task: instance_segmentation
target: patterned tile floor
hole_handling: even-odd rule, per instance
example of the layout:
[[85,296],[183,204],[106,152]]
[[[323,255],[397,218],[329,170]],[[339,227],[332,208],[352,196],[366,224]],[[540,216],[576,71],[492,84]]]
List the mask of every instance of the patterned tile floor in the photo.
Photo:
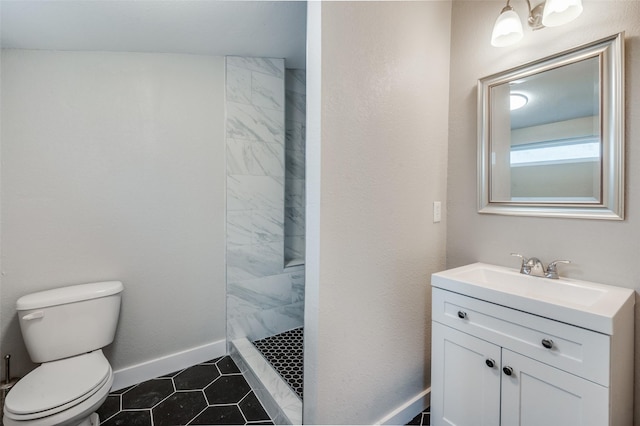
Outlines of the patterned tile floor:
[[228,355],[220,358],[151,380],[111,393],[98,411],[102,426],[168,426],[191,425],[219,425],[274,424],[233,361]]
[[274,368],[278,373],[298,396],[303,400],[303,327],[301,327],[253,342],[254,346],[260,351],[263,356]]
[[413,419],[408,423],[408,425],[429,426],[430,424],[430,406],[423,411],[423,412],[419,414]]

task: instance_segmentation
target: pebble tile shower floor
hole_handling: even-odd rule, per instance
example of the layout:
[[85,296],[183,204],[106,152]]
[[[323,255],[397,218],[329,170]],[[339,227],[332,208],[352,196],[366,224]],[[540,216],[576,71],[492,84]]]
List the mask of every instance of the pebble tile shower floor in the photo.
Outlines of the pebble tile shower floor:
[[98,411],[102,426],[168,426],[191,425],[219,425],[274,424],[230,356],[226,356],[111,393]]
[[254,346],[260,351],[263,356],[274,368],[282,378],[286,381],[289,387],[303,400],[303,327],[301,327],[253,342]]

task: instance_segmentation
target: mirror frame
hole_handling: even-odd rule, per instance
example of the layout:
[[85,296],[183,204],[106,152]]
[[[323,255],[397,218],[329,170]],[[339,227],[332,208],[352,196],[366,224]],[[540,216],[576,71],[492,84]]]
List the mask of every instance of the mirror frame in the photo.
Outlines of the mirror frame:
[[[624,104],[624,32],[520,66],[482,78],[478,80],[478,200],[478,213],[522,216],[620,220],[624,220],[624,206],[625,152],[624,135],[625,127]],[[599,57],[600,69],[600,118],[602,151],[601,178],[601,197],[599,203],[561,202],[541,202],[513,201],[501,202],[491,201],[491,139],[491,123],[490,94],[492,87],[545,71],[594,57]]]

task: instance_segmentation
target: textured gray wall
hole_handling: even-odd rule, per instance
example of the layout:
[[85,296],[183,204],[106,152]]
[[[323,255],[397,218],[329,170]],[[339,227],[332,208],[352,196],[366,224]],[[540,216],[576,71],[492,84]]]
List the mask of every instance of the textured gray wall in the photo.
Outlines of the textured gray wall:
[[105,352],[116,370],[209,343],[225,339],[224,222],[224,58],[191,55],[19,50],[2,50],[2,294],[2,351],[13,355],[13,373],[23,375],[32,367],[21,339],[14,302],[24,294],[60,286],[105,280],[122,280],[124,288],[120,321],[114,344]]
[[[638,187],[640,183],[640,57],[640,1],[584,1],[584,13],[576,20],[563,26],[532,32],[525,29],[525,36],[519,44],[501,49],[492,47],[489,42],[492,26],[504,2],[474,1],[454,1],[452,27],[448,191],[447,268],[479,261],[514,267],[518,266],[518,260],[508,256],[512,251],[541,258],[545,263],[555,259],[569,259],[574,263],[560,267],[560,273],[565,276],[640,290],[640,275],[637,267],[640,250],[640,202]],[[602,38],[626,30],[626,219],[622,221],[608,221],[480,215],[476,211],[476,86],[478,78]],[[517,3],[513,5],[523,17],[525,4]],[[636,367],[636,390],[640,379],[640,368]],[[640,401],[640,392],[636,391],[636,401]]]
[[324,424],[373,424],[427,389],[430,383],[430,274],[444,268],[446,222],[432,223],[433,201],[446,202],[447,127],[449,75],[450,2],[323,2],[321,6],[321,69],[317,63],[317,22],[310,20],[310,62],[315,65],[307,67],[307,98],[309,102],[307,137],[307,267],[305,318],[305,422]]

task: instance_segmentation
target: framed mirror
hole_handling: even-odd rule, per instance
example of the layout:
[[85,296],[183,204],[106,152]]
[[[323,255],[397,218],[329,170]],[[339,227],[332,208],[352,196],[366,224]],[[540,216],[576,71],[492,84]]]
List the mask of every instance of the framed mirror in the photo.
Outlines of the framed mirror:
[[620,220],[624,219],[624,32],[550,57],[480,79],[478,84],[478,213],[532,216],[544,216]]

